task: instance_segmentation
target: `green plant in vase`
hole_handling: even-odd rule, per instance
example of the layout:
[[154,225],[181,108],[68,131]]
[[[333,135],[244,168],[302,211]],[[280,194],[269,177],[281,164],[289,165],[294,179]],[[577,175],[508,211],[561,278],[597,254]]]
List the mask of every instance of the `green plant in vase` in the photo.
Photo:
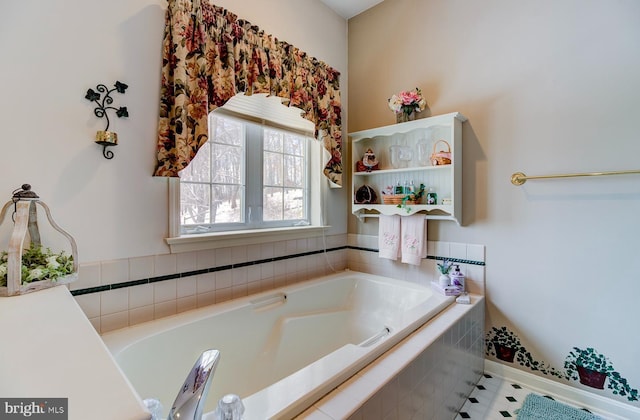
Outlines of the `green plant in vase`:
[[453,265],[453,263],[447,259],[443,259],[441,263],[437,263],[438,271],[443,275],[448,275]]
[[437,263],[437,268],[440,275],[438,281],[439,287],[444,288],[450,285],[450,280],[449,273],[453,266],[452,262],[446,259],[442,259],[442,263]]
[[566,359],[564,365],[566,372],[567,378],[577,380],[584,385],[599,389],[604,389],[604,385],[607,378],[608,378],[607,388],[611,389],[614,395],[626,396],[629,401],[638,401],[638,390],[631,387],[626,379],[616,372],[612,364],[607,357],[599,353],[593,348],[581,349],[577,347],[573,347]]
[[419,203],[423,196],[425,191],[425,185],[421,183],[417,191],[412,192],[404,196],[401,201],[396,207],[405,209],[407,213],[410,213],[411,208],[407,206],[407,202],[414,203]]
[[[24,250],[22,254],[21,279],[23,284],[46,279],[54,281],[73,272],[73,257],[62,252],[55,254],[48,248],[45,249],[32,243],[29,248]],[[8,255],[7,251],[0,252],[0,287],[7,286],[8,266]]]

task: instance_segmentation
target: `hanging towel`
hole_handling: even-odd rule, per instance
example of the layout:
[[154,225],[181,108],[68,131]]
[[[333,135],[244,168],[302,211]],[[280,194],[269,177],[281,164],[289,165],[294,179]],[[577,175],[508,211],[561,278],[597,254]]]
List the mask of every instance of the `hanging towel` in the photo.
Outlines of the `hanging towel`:
[[414,265],[420,265],[422,259],[426,258],[427,248],[427,234],[426,236],[427,223],[424,214],[416,214],[409,216],[403,216],[401,219],[401,248],[402,262]]
[[400,242],[401,224],[399,215],[394,215],[388,216],[384,215],[380,215],[379,220],[378,246],[379,250],[379,257],[394,260],[396,260],[400,254]]

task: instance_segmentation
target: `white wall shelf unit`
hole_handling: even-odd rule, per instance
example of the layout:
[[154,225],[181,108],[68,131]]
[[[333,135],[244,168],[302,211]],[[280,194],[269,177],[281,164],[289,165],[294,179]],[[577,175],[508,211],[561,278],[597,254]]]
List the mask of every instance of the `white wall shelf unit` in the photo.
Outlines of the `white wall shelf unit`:
[[[468,119],[461,114],[457,112],[350,133],[352,144],[352,211],[361,221],[368,217],[377,217],[381,214],[386,215],[409,215],[417,213],[425,214],[426,219],[445,220],[452,220],[460,224],[461,220],[462,166],[462,123]],[[399,183],[403,185],[413,182],[417,190],[421,182],[427,188],[420,202],[400,208],[395,204],[384,204],[382,191]],[[364,185],[371,187],[376,193],[377,199],[376,203],[356,204],[356,191]],[[378,169],[370,171],[359,171],[357,166],[369,148],[374,153],[378,162]],[[444,140],[449,145],[451,153],[451,163],[444,165],[434,165],[431,159],[432,151],[446,150],[448,146],[439,140]],[[437,195],[437,204],[426,204],[426,193],[431,187]],[[400,150],[405,156],[405,160],[397,160],[398,154],[393,155],[392,150],[396,151]]]

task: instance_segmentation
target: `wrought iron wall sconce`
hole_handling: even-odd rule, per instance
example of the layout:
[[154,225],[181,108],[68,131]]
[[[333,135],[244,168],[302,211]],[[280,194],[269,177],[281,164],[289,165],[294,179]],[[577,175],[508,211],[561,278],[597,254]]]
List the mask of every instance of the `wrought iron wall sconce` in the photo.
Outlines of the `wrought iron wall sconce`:
[[[107,110],[114,110],[118,118],[129,117],[127,107],[121,107],[117,108],[109,105],[113,104],[112,92],[116,91],[119,93],[124,94],[129,85],[116,81],[113,88],[109,89],[103,84],[97,84],[96,90],[88,89],[85,98],[90,101],[94,102],[98,105],[94,110],[94,114],[99,118],[106,118],[106,124],[105,130],[97,131],[95,142],[103,146],[103,156],[107,159],[112,159],[114,155],[112,151],[106,149],[110,146],[116,146],[118,143],[117,133],[108,130],[110,122]],[[100,95],[104,92],[104,96]]]

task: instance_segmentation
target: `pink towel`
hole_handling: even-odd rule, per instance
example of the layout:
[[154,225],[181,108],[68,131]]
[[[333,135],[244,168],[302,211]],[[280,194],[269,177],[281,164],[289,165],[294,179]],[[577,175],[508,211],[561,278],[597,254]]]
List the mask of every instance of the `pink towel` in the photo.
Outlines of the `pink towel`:
[[400,221],[401,217],[398,215],[384,216],[386,215],[380,215],[379,220],[379,230],[378,237],[379,257],[394,260],[396,260],[400,254],[400,241],[401,225]]
[[422,259],[426,258],[427,250],[427,223],[424,214],[415,214],[410,216],[403,216],[401,219],[401,230],[402,234],[401,241],[401,248],[402,262],[414,265],[420,265]]

